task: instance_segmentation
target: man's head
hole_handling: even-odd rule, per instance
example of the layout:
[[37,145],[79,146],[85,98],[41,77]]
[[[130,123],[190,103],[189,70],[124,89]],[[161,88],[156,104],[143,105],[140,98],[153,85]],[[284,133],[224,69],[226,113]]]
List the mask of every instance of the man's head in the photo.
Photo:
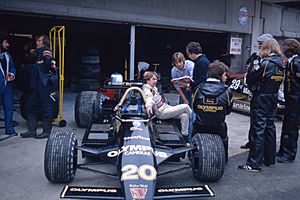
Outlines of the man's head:
[[199,56],[197,55],[202,54],[202,48],[198,42],[191,42],[187,44],[186,48],[186,52],[188,56],[191,60],[194,60]]
[[172,56],[172,65],[176,67],[179,70],[183,70],[184,66],[185,59],[184,55],[180,52],[175,52]]
[[146,71],[143,75],[144,83],[146,83],[152,86],[156,86],[157,82],[158,74],[156,72],[150,71]]
[[50,42],[49,37],[45,35],[38,35],[36,38],[36,48],[39,49],[43,48],[45,46],[49,46]]
[[9,37],[7,35],[4,35],[0,36],[0,41],[1,47],[0,45],[1,51],[1,52],[6,51],[7,51],[9,46],[10,46],[9,43]]
[[273,39],[273,36],[270,34],[266,33],[261,35],[257,38],[258,46],[259,44],[259,49],[261,49],[262,43],[268,40]]
[[227,74],[229,71],[229,70],[228,66],[224,64],[224,63],[217,60],[214,61],[214,62],[209,65],[207,74],[208,76],[208,78],[214,78],[219,80],[223,83],[225,83],[227,79]]

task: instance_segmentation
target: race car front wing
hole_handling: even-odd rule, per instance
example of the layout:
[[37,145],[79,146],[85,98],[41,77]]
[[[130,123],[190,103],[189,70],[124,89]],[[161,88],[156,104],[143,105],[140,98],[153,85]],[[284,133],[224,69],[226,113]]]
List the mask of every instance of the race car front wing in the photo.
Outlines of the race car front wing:
[[[108,199],[123,200],[125,199],[120,188],[106,188],[92,187],[70,186],[65,186],[60,196],[62,198],[88,199]],[[166,188],[162,188],[156,189],[154,199],[168,199],[200,197],[213,197],[214,193],[208,185],[202,186],[190,186],[186,187]],[[132,199],[145,199],[146,194],[147,190],[140,188],[136,188],[131,192],[132,196]]]

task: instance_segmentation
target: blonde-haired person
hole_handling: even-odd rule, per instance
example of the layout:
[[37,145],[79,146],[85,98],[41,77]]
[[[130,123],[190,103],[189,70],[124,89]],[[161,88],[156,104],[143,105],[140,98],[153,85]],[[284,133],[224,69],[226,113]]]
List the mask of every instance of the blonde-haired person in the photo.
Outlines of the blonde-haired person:
[[251,109],[253,133],[252,137],[253,145],[251,145],[246,164],[238,166],[238,169],[249,171],[257,172],[261,170],[263,162],[267,166],[271,167],[275,164],[276,150],[276,130],[274,122],[276,111],[278,92],[281,82],[282,82],[284,73],[282,55],[279,45],[275,39],[271,39],[263,42],[259,53],[262,59],[258,66],[248,73],[247,77],[247,81],[253,95],[252,99],[253,103]]
[[150,115],[156,114],[158,119],[180,119],[181,121],[181,132],[184,137],[186,143],[190,143],[188,141],[188,134],[189,122],[192,112],[191,108],[186,104],[182,104],[174,106],[171,106],[165,103],[165,102],[161,95],[160,95],[156,86],[157,82],[157,78],[158,76],[156,72],[148,71],[146,72],[145,72],[143,76],[144,80],[143,90],[145,94],[147,99],[146,105],[146,112]]
[[[247,84],[247,78],[246,80],[247,74],[247,73],[252,71],[260,62],[261,61],[261,57],[259,55],[259,51],[252,54],[251,55],[246,62],[246,66],[247,68],[244,81],[245,81],[245,84]],[[257,38],[258,47],[260,51],[263,42],[271,39],[274,37],[270,34],[266,33],[261,35]],[[248,133],[248,142],[240,147],[243,149],[248,149],[250,148],[252,143],[251,138],[252,132],[253,132],[251,124],[251,117],[250,120],[250,127]],[[252,106],[252,102],[250,99],[250,107]],[[248,97],[252,97],[252,93],[248,95],[250,96]]]
[[[173,67],[171,70],[171,75],[172,79],[177,78],[185,77],[186,76],[191,78],[192,79],[193,78],[193,74],[194,64],[192,61],[188,60],[185,59],[184,55],[180,52],[175,52],[172,56],[172,63]],[[182,103],[187,104],[191,107],[192,107],[192,94],[190,84],[191,84],[189,80],[183,79],[185,80],[175,81],[171,81],[178,92],[180,99],[179,103],[182,104]]]

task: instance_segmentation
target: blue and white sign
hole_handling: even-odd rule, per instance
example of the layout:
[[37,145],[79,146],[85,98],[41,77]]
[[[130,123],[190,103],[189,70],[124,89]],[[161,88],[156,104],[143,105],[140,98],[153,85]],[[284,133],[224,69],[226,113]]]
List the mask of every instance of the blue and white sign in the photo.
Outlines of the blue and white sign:
[[248,21],[248,11],[246,7],[245,6],[241,6],[239,10],[239,12],[238,19],[240,24],[242,25],[246,25]]

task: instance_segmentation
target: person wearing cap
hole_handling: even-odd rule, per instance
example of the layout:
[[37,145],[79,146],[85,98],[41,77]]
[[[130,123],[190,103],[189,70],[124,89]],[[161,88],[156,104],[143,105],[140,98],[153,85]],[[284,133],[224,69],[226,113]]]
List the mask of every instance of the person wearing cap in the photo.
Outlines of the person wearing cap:
[[[49,47],[49,37],[45,35],[40,35],[36,37],[36,50],[37,56],[32,75],[30,83],[30,93],[26,105],[28,111],[27,115],[28,125],[28,132],[21,133],[21,137],[26,138],[33,137],[37,139],[41,139],[46,138],[50,135],[52,128],[52,109],[51,92],[53,92],[53,88],[54,84],[58,79],[56,70],[53,58],[51,49]],[[37,127],[37,115],[38,109],[41,109],[43,125],[43,130],[42,134],[38,135],[36,131]],[[37,107],[40,106],[40,108]]]
[[[247,74],[249,74],[253,69],[258,67],[261,60],[261,57],[259,56],[259,52],[255,52],[247,59],[246,64],[247,69],[246,71],[245,82],[247,85]],[[250,102],[250,126],[248,134],[248,142],[244,145],[243,145],[239,148],[246,149],[247,149],[251,147],[251,136],[253,131],[252,126],[252,118],[253,112],[251,115],[251,109],[253,101],[251,99]],[[266,33],[259,36],[257,39],[259,49],[260,51],[263,42],[273,38],[274,37],[270,34]],[[249,89],[251,90],[250,87]]]
[[5,134],[10,137],[19,135],[15,132],[15,131],[13,127],[13,83],[12,83],[15,78],[16,73],[16,69],[14,63],[10,54],[8,53],[9,41],[7,36],[3,36],[0,40],[0,72],[0,100],[4,110],[5,120]]

